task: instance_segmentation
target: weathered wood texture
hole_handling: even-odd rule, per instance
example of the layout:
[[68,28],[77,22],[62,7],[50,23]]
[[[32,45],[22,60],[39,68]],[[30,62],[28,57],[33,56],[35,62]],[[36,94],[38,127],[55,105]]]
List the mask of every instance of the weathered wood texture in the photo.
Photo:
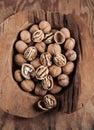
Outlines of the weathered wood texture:
[[[3,112],[4,111],[0,111],[0,130],[94,130],[94,96],[92,96],[91,100],[89,100],[85,107],[77,112],[73,113],[74,114],[66,115],[67,114],[61,115],[60,111],[53,116],[50,114],[49,113],[49,117],[45,115],[40,116],[33,119],[26,119],[15,117]],[[21,10],[27,9],[28,8],[36,10],[37,9],[42,9],[52,11],[58,11],[62,13],[69,13],[74,12],[72,13],[77,14],[82,18],[83,18],[85,22],[88,26],[92,37],[94,36],[94,1],[92,0],[76,0],[78,1],[73,0],[69,1],[69,0],[64,1],[64,0],[41,0],[18,0],[3,0],[1,1],[0,2],[0,22],[4,21],[7,17]]]

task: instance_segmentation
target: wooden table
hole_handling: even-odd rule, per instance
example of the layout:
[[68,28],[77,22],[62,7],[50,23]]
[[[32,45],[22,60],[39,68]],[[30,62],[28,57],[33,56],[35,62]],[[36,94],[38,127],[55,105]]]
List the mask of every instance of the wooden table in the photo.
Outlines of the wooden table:
[[[33,119],[26,119],[13,116],[6,113],[1,110],[0,111],[0,130],[94,130],[94,96],[92,96],[92,97],[88,102],[84,108],[72,114],[67,115],[67,114],[62,115],[58,112],[55,116],[54,114],[53,117],[49,113],[49,117],[48,118],[47,114],[39,116]],[[50,11],[54,11],[67,14],[67,13],[71,13],[71,12],[78,15],[82,18],[89,28],[90,33],[94,43],[94,0],[70,0],[72,1],[66,0],[67,1],[63,0],[1,0],[0,3],[0,23],[2,22],[8,17],[22,10],[28,9],[29,8],[32,10],[42,9]]]

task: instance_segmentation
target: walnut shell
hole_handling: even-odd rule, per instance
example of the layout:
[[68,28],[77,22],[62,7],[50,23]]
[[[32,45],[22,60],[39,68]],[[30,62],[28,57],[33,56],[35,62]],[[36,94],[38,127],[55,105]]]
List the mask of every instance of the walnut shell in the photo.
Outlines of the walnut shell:
[[58,44],[63,44],[65,41],[65,37],[61,31],[56,31],[54,35],[54,41]]
[[35,75],[35,71],[34,67],[30,64],[26,63],[24,63],[21,68],[21,72],[22,76],[26,79],[30,79],[32,75],[33,78]]

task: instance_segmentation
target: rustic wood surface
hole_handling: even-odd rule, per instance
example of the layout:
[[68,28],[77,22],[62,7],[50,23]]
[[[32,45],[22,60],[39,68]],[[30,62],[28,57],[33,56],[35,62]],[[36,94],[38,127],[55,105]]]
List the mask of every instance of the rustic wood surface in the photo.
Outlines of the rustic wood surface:
[[[10,115],[0,110],[0,130],[94,130],[94,96],[92,96],[92,97],[88,102],[84,108],[72,114],[67,115],[65,114],[63,115],[59,112],[52,117],[51,113],[49,116],[49,118],[45,115],[40,116],[33,119],[26,119],[13,116]],[[69,13],[73,12],[74,14],[78,14],[85,22],[89,28],[91,35],[92,38],[94,39],[94,0],[76,0],[78,1],[73,0],[69,1],[70,0],[63,1],[65,0],[27,0],[17,0],[1,0],[0,3],[0,22],[3,22],[6,18],[15,13],[28,8],[36,10],[37,9],[42,9],[52,11],[58,11],[62,13]],[[93,39],[92,45],[94,41]]]

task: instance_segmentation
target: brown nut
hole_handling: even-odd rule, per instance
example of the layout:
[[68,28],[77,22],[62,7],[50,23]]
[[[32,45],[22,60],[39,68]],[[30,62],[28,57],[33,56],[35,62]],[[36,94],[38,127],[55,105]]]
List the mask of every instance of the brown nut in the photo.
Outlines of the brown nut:
[[32,35],[32,40],[35,42],[41,42],[44,38],[44,34],[42,30],[39,30],[35,31]]
[[50,91],[50,93],[54,94],[58,94],[62,89],[62,87],[56,84],[55,83],[53,87]]
[[67,64],[62,68],[63,72],[63,73],[68,75],[73,72],[74,68],[74,63],[72,62],[67,62]]
[[20,40],[15,43],[15,47],[17,51],[17,52],[22,53],[24,53],[25,49],[28,47],[26,43]]
[[31,61],[35,59],[37,55],[37,49],[33,46],[31,46],[27,48],[24,53],[24,57],[27,61]]
[[39,28],[37,24],[35,24],[31,26],[29,30],[31,32],[29,33],[33,33],[38,30],[39,30]]
[[51,44],[48,46],[47,53],[48,51],[51,55],[55,55],[57,53],[61,53],[61,49],[60,45],[59,45],[55,43],[56,44]]
[[45,106],[47,109],[51,109],[55,107],[56,107],[57,103],[57,102],[56,98],[52,95],[50,94],[48,94],[44,96],[43,101],[45,105]]
[[40,43],[36,43],[35,46],[37,50],[41,53],[45,52],[46,48],[46,44],[43,42],[38,42]]
[[75,45],[75,39],[71,38],[67,39],[64,45],[64,47],[66,50],[70,50],[74,49]]
[[16,70],[15,72],[14,70],[14,78],[17,82],[21,82],[23,79],[21,73],[21,71],[20,70]]
[[26,79],[21,82],[21,86],[24,91],[29,92],[33,91],[35,86],[34,82],[32,80],[28,80]]
[[58,76],[58,84],[62,86],[63,87],[65,87],[69,85],[69,78],[66,74],[62,74]]
[[26,63],[26,60],[25,60],[23,55],[21,54],[16,54],[14,58],[15,63],[20,66],[24,63]]
[[43,89],[47,90],[51,90],[53,87],[53,79],[51,75],[48,75],[48,76],[44,78],[41,82]]
[[46,34],[45,33],[44,42],[47,44],[49,44],[53,42],[53,36],[54,38],[53,32],[51,32]]
[[40,83],[38,83],[35,88],[35,91],[34,91],[36,95],[41,96],[42,96],[46,95],[47,91],[48,90],[43,89]]
[[41,65],[40,60],[41,59],[37,58],[32,61],[30,63],[35,69]]
[[41,100],[39,100],[37,104],[37,105],[39,109],[44,111],[48,111],[49,109],[46,108],[44,102]]
[[63,44],[65,41],[65,37],[61,31],[56,31],[54,35],[54,41],[58,44]]
[[20,36],[21,40],[27,43],[30,43],[31,41],[31,35],[29,31],[25,30],[23,30],[22,32],[21,30]]
[[63,27],[60,31],[63,33],[66,39],[69,38],[70,38],[70,32],[68,28]]
[[40,66],[36,69],[36,77],[38,80],[42,80],[48,75],[49,71],[49,69],[45,66],[42,65]]
[[33,78],[35,75],[35,70],[33,66],[27,63],[24,63],[21,68],[21,72],[22,76],[26,79],[30,79],[32,75]]
[[65,66],[67,61],[65,56],[62,54],[58,54],[54,55],[54,59],[53,57],[54,62],[57,66],[61,67]]
[[39,23],[39,28],[45,33],[49,33],[51,31],[51,27],[50,23],[44,20]]
[[41,54],[40,59],[41,64],[45,66],[49,66],[48,67],[52,65],[52,57],[50,53],[46,52],[45,52]]
[[53,66],[49,67],[49,71],[52,77],[56,77],[61,74],[61,67],[55,66],[57,65],[51,65]]
[[66,58],[70,61],[75,61],[77,57],[77,53],[73,50],[67,50],[67,52],[65,54]]

